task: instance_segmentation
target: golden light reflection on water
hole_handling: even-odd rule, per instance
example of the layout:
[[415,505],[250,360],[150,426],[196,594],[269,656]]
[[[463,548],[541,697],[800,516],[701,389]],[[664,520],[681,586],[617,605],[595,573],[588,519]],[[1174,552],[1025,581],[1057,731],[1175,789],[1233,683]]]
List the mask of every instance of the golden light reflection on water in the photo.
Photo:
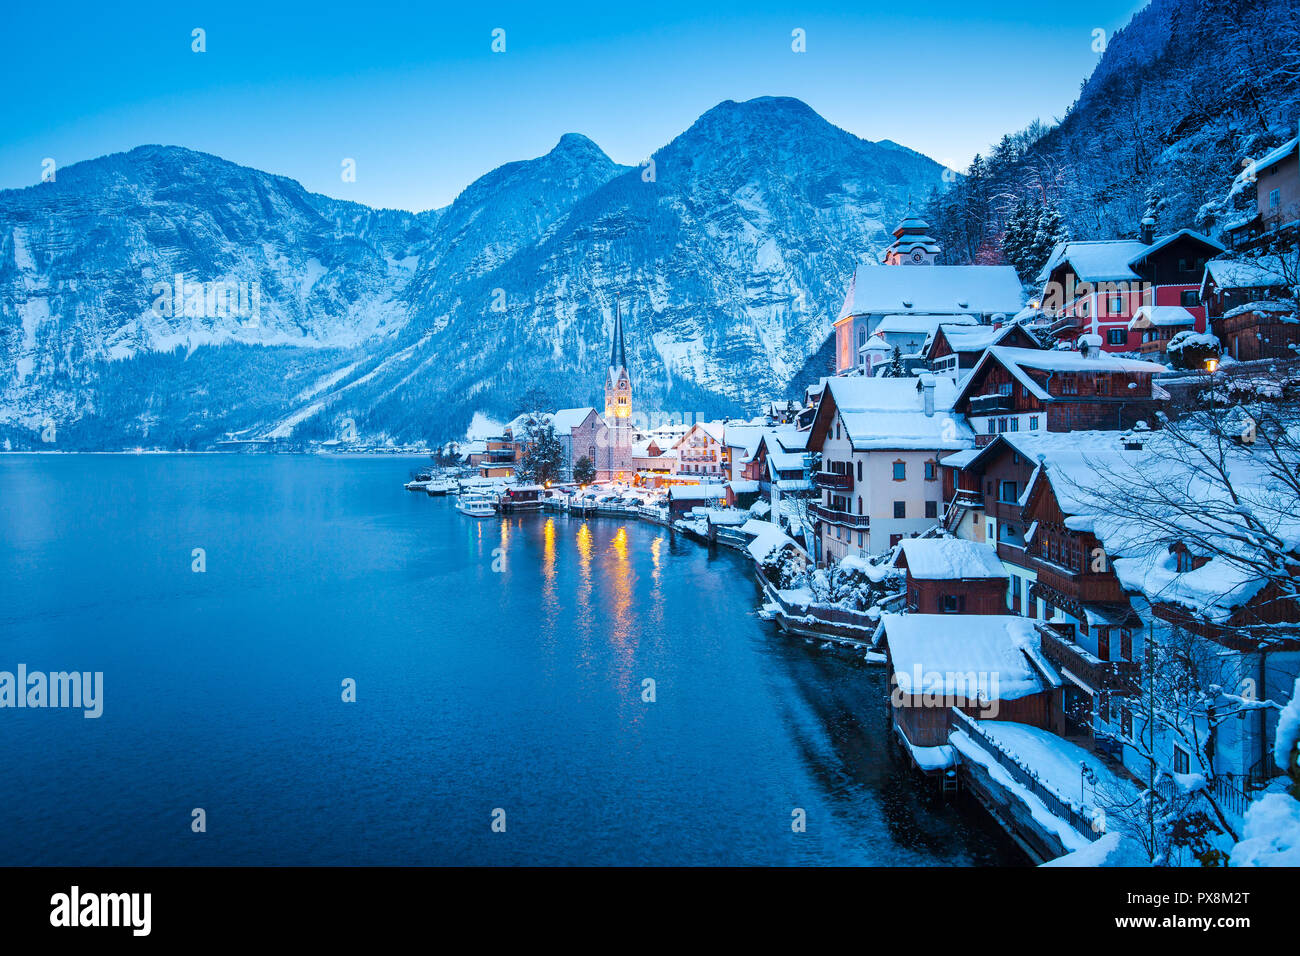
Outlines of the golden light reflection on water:
[[556,592],[556,527],[554,518],[547,518],[543,527],[542,590],[542,602],[545,618],[544,635],[548,642],[553,642],[555,635],[555,625],[560,603]]

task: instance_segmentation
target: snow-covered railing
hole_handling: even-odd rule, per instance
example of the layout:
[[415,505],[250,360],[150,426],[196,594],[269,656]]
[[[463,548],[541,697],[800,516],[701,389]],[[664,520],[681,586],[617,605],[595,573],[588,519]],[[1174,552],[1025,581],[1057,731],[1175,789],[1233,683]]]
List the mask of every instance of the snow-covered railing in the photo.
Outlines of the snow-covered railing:
[[1069,823],[1074,830],[1093,841],[1103,835],[1100,828],[1094,826],[1092,816],[1086,816],[1078,805],[1065,799],[1053,789],[1044,784],[1034,772],[1002,748],[1000,744],[980,728],[977,721],[956,707],[950,709],[950,731],[964,731],[983,745],[984,749],[1004,768],[1015,781],[1039,798],[1054,816]]

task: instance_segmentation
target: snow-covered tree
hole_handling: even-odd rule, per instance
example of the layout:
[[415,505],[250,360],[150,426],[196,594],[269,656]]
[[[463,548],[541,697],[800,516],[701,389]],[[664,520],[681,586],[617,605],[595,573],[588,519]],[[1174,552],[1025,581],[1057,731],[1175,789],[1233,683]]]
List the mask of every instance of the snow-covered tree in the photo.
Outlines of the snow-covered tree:
[[534,413],[527,418],[522,427],[519,442],[521,446],[520,458],[516,466],[515,472],[517,480],[542,484],[560,478],[563,466],[564,454],[563,447],[549,419],[540,413]]

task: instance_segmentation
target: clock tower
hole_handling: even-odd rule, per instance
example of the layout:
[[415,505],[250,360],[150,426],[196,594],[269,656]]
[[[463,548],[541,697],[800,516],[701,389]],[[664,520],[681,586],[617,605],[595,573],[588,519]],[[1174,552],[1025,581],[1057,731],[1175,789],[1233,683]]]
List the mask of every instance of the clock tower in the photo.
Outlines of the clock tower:
[[886,265],[934,265],[941,250],[940,245],[929,235],[930,225],[914,213],[910,203],[904,219],[896,228],[893,233],[895,240],[882,254],[881,261]]
[[632,464],[631,382],[627,364],[620,304],[616,301],[616,314],[612,338],[610,359],[605,385],[605,422],[609,430],[609,442],[605,461],[595,463],[605,479],[631,482],[634,476]]

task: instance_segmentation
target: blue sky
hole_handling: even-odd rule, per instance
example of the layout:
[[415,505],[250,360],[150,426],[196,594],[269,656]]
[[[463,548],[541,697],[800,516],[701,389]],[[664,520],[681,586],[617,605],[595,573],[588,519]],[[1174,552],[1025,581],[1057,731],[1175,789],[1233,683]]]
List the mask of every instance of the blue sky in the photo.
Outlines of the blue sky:
[[[148,143],[183,145],[296,179],[314,191],[375,205],[419,210],[447,204],[471,181],[498,164],[546,153],[565,132],[584,132],[620,163],[637,164],[719,101],[775,94],[799,97],[835,124],[869,140],[892,139],[959,168],[1004,133],[1063,114],[1097,60],[1092,31],[1114,32],[1143,4],[1137,0],[1078,3],[936,1],[778,4],[724,0],[609,4],[253,3],[231,0],[218,4],[135,3],[130,14],[106,4],[11,4],[0,40],[0,66],[8,94],[0,105],[0,189],[37,183],[46,156],[63,165]],[[191,30],[205,29],[207,52],[191,52]],[[341,180],[342,159],[356,160],[356,182]],[[505,29],[505,53],[491,52],[493,29]],[[791,33],[805,30],[806,53],[793,53]]]

